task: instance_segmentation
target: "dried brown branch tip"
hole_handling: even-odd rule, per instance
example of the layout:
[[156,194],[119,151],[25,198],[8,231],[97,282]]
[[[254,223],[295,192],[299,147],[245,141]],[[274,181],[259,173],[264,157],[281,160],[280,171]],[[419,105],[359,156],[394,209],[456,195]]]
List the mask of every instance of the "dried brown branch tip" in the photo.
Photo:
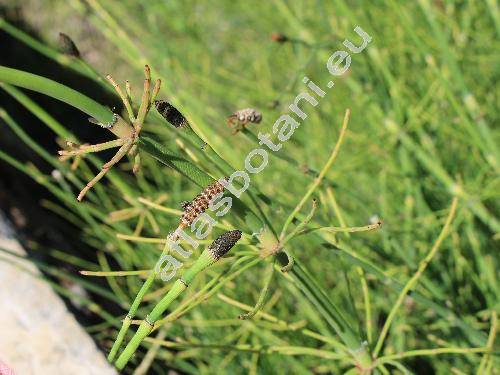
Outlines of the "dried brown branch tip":
[[215,262],[222,257],[232,249],[242,236],[242,232],[239,230],[233,230],[224,233],[214,240],[208,248],[208,250]]
[[285,35],[284,34],[275,32],[271,34],[271,39],[276,42],[280,43],[284,43],[289,41],[290,39]]
[[[84,145],[77,147],[73,145],[68,145],[68,149],[59,151],[59,155],[64,159],[71,157],[79,158],[85,154],[97,152],[113,148],[118,148],[118,150],[113,158],[102,166],[102,170],[82,189],[77,198],[80,202],[88,191],[116,164],[124,157],[128,154],[134,159],[134,164],[132,169],[134,173],[138,172],[140,165],[140,156],[138,151],[137,142],[142,129],[143,124],[152,104],[160,90],[161,83],[160,79],[156,79],[151,93],[151,74],[149,66],[147,64],[144,69],[145,76],[143,93],[139,109],[136,114],[133,110],[130,85],[127,80],[125,87],[125,93],[111,75],[107,75],[106,77],[122,100],[125,108],[127,112],[129,121],[127,126],[131,127],[131,132],[115,140],[95,145]],[[101,124],[96,120],[90,121],[111,130],[118,120],[122,123],[127,123],[123,119],[116,114],[113,114],[113,122],[106,124]],[[61,34],[61,38],[67,44],[71,45],[71,41],[65,34]]]
[[[208,186],[190,202],[183,202],[181,205],[184,211],[181,217],[181,227],[186,227],[192,224],[195,219],[204,212],[208,209],[210,203],[216,196],[224,191],[224,185],[220,181],[216,181]],[[226,177],[222,180],[228,181],[228,177]]]

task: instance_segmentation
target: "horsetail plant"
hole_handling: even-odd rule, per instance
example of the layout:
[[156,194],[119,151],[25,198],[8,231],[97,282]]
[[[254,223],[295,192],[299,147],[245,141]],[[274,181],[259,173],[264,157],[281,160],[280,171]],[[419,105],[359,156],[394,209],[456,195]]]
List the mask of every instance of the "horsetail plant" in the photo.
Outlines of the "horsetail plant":
[[[283,227],[281,238],[278,239],[270,223],[267,227],[267,221],[263,221],[246,206],[243,212],[245,222],[254,233],[259,233],[258,238],[262,250],[261,257],[273,256],[281,264],[283,272],[288,272],[304,294],[325,319],[333,331],[337,333],[349,349],[355,363],[361,368],[370,368],[372,361],[368,349],[341,310],[331,300],[326,293],[318,284],[304,266],[293,258],[286,250],[282,241],[284,240],[287,224]],[[196,145],[200,147],[217,165],[222,166],[217,160],[221,159],[194,131],[189,123],[181,113],[170,104],[164,101],[158,101],[155,105],[166,121],[170,123]],[[337,156],[349,120],[350,110],[346,110],[339,138],[329,159],[317,178],[311,186],[306,195],[289,217],[293,218],[324,177],[327,171]],[[265,298],[267,288],[271,278],[267,279],[260,295]],[[263,301],[256,301],[255,312],[259,309]],[[228,166],[225,160],[222,164]],[[237,204],[242,203],[238,199]]]
[[[221,182],[217,181],[208,186],[190,202],[183,202],[182,207],[184,211],[182,215],[177,229],[171,233],[163,249],[160,259],[167,253],[170,244],[178,239],[180,231],[187,227],[200,215],[208,208],[211,201],[219,194],[223,192],[224,188]],[[144,296],[147,292],[160,271],[155,267],[149,274],[135,298],[125,318],[115,341],[108,355],[108,361],[113,361],[120,347],[141,302]],[[222,179],[227,181],[227,178]]]
[[0,82],[6,83],[36,91],[62,101],[86,113],[91,116],[90,122],[98,125],[110,131],[119,138],[115,140],[94,145],[83,145],[76,148],[73,143],[68,143],[70,150],[62,150],[58,153],[65,159],[69,157],[76,157],[112,148],[119,147],[118,151],[112,159],[103,165],[102,169],[80,192],[77,198],[80,202],[90,188],[96,183],[117,163],[128,153],[135,158],[133,171],[137,172],[140,162],[137,145],[144,121],[160,89],[161,82],[158,78],[151,93],[151,77],[150,68],[146,65],[144,69],[145,77],[143,94],[137,117],[133,114],[130,96],[130,84],[126,84],[127,97],[109,74],[108,78],[123,102],[128,113],[129,123],[120,116],[109,109],[77,91],[47,78],[8,67],[0,66]]
[[[129,139],[133,137],[134,127],[118,115],[114,114],[111,110],[79,92],[52,80],[19,70],[0,66],[0,81],[39,92],[64,102],[81,110],[96,119],[98,123],[105,124],[114,123],[114,125],[106,128],[120,138]],[[296,261],[288,273],[304,295],[323,317],[333,331],[337,333],[348,348],[355,362],[362,368],[367,368],[371,365],[372,360],[358,333],[351,327],[345,315],[333,302],[301,262]],[[248,195],[258,211],[258,215],[242,201],[234,200],[234,212],[243,220],[244,226],[253,233],[259,233],[258,239],[263,250],[271,253],[283,267],[289,263],[290,256],[286,256],[285,249],[281,246],[273,227],[260,207],[258,199],[262,202],[265,196],[259,193],[255,186],[248,190]],[[148,137],[141,136],[135,139],[137,146],[161,162],[174,169],[195,183],[199,186],[206,186],[213,182],[212,177],[192,163],[163,145]],[[180,133],[196,146],[228,176],[233,172],[232,167],[195,133],[188,123],[180,127]],[[134,314],[146,292],[154,280],[155,276],[152,272],[138,293],[130,309]],[[113,357],[118,349],[118,341],[122,340],[132,320],[126,319],[113,348],[109,357]],[[142,106],[145,113],[139,110],[139,114],[144,113],[144,118],[150,108]],[[126,86],[127,95],[129,93],[128,84]]]
[[183,273],[182,277],[178,278],[170,290],[158,303],[142,322],[135,334],[118,358],[115,364],[118,369],[122,370],[135,352],[142,341],[150,334],[154,327],[154,323],[158,320],[171,304],[189,285],[198,274],[215,263],[222,257],[231,250],[241,237],[242,233],[240,230],[233,230],[224,233],[218,237],[205,249],[192,266]]
[[[160,89],[161,81],[157,78],[152,95],[150,90],[151,82],[150,68],[147,64],[144,70],[145,75],[144,88],[141,103],[136,117],[133,111],[129,93],[130,91],[128,83],[126,96],[110,74],[106,76],[113,86],[122,100],[125,107],[128,113],[129,120],[132,125],[132,129],[130,135],[126,137],[121,137],[115,140],[93,145],[83,145],[75,149],[58,151],[62,157],[75,156],[80,156],[83,154],[96,152],[111,148],[120,147],[113,158],[102,166],[102,170],[82,189],[77,198],[80,202],[88,191],[117,163],[126,155],[129,154],[135,159],[133,169],[134,174],[138,171],[140,163],[140,159],[137,147],[137,141],[142,129],[143,123],[151,106],[152,100],[154,100]],[[116,121],[117,115],[113,113],[113,121],[103,124],[93,118],[88,120],[105,128],[112,128]]]
[[[354,145],[365,151],[356,156],[361,159],[352,159],[348,165],[351,169],[368,154],[368,159],[378,173],[381,192],[376,196],[380,198],[381,215],[388,218],[390,222],[392,214],[399,212],[398,204],[405,193],[405,226],[402,229],[404,243],[403,246],[397,246],[399,230],[396,232],[389,225],[383,237],[388,237],[378,246],[372,249],[369,246],[357,246],[347,236],[335,236],[339,232],[349,233],[379,228],[380,222],[364,227],[348,227],[346,223],[352,220],[347,215],[346,222],[341,219],[340,211],[332,192],[329,197],[334,211],[337,214],[340,227],[323,226],[324,212],[331,207],[323,206],[328,200],[323,196],[322,188],[327,186],[327,191],[339,187],[339,191],[345,184],[340,179],[333,182],[327,175],[320,175],[320,171],[302,165],[303,155],[311,156],[311,153],[298,153],[293,157],[286,153],[273,153],[277,157],[289,162],[292,167],[288,170],[299,177],[306,187],[305,179],[301,179],[304,172],[309,178],[322,180],[321,185],[312,186],[312,190],[307,190],[306,196],[292,213],[291,224],[288,221],[279,239],[279,246],[273,248],[274,234],[270,224],[267,239],[262,235],[256,238],[260,241],[262,250],[271,250],[266,262],[270,272],[262,278],[268,286],[274,271],[278,271],[285,257],[282,251],[286,247],[293,252],[295,250],[298,259],[295,265],[289,256],[288,274],[285,281],[294,283],[310,301],[315,308],[312,317],[319,319],[320,317],[326,323],[320,333],[325,334],[325,352],[329,355],[322,358],[336,359],[342,362],[338,367],[333,361],[328,360],[327,363],[306,362],[306,356],[297,361],[295,366],[293,357],[286,357],[283,370],[294,373],[304,373],[308,371],[340,373],[340,369],[347,365],[346,360],[357,367],[347,373],[382,373],[383,375],[392,371],[389,366],[395,367],[394,371],[411,372],[403,366],[403,358],[446,354],[448,357],[451,353],[468,353],[466,363],[473,356],[470,354],[484,352],[483,360],[476,372],[479,374],[492,372],[496,362],[494,360],[494,341],[497,332],[496,314],[493,314],[489,338],[483,333],[486,323],[477,321],[475,316],[467,314],[463,316],[469,321],[467,323],[454,311],[460,308],[460,301],[471,301],[464,298],[472,284],[473,291],[479,289],[484,297],[460,313],[472,313],[476,307],[485,308],[495,304],[495,290],[494,264],[488,262],[491,252],[487,251],[491,234],[488,233],[488,240],[476,235],[483,231],[475,232],[477,218],[488,226],[490,231],[498,232],[498,221],[495,221],[488,204],[491,205],[491,189],[486,191],[481,184],[489,176],[487,168],[477,168],[481,172],[479,177],[467,173],[470,168],[455,168],[452,160],[446,157],[441,147],[433,147],[434,141],[436,145],[442,146],[443,139],[439,134],[461,136],[454,138],[454,142],[444,142],[448,150],[457,150],[461,140],[466,141],[466,144],[479,151],[475,153],[473,158],[467,158],[468,161],[473,160],[473,165],[483,165],[485,160],[490,166],[499,167],[491,150],[491,137],[486,137],[487,142],[480,142],[488,134],[487,122],[492,117],[487,107],[488,96],[480,107],[475,102],[474,96],[470,94],[471,90],[464,86],[462,77],[463,69],[457,69],[456,59],[461,56],[452,54],[455,39],[444,40],[440,32],[442,24],[439,18],[439,10],[434,14],[434,8],[428,0],[419,1],[420,11],[414,12],[418,16],[424,14],[424,25],[409,17],[409,11],[417,9],[395,6],[384,9],[385,12],[392,10],[399,18],[403,18],[403,33],[398,33],[398,43],[415,41],[415,35],[419,36],[415,50],[428,63],[422,72],[426,79],[425,82],[432,82],[432,85],[420,84],[415,86],[414,95],[399,91],[400,95],[387,96],[385,92],[397,91],[398,77],[393,75],[386,62],[391,61],[395,67],[402,67],[398,73],[404,74],[404,67],[413,66],[403,59],[397,59],[397,55],[385,54],[380,56],[380,51],[384,51],[388,40],[393,44],[394,38],[384,38],[384,35],[379,35],[377,43],[383,43],[370,51],[369,58],[360,61],[358,76],[345,81],[351,95],[341,95],[350,106],[352,96],[362,96],[366,90],[366,81],[370,87],[370,75],[374,78],[380,72],[384,79],[371,81],[378,82],[369,103],[361,103],[366,116],[369,119],[367,132],[353,132]],[[198,38],[190,52],[203,54],[203,65],[210,68],[206,70],[215,73],[213,77],[206,77],[204,72],[196,75],[192,66],[175,62],[186,62],[184,49],[187,38],[170,38],[168,47],[158,36],[156,28],[143,28],[144,20],[149,18],[133,17],[125,20],[125,18],[134,12],[118,13],[121,19],[115,19],[110,5],[102,5],[99,1],[89,1],[84,7],[77,1],[72,2],[86,19],[97,27],[107,37],[107,40],[115,45],[117,53],[122,53],[129,66],[141,69],[147,59],[152,61],[167,61],[157,70],[166,77],[179,77],[178,83],[185,87],[195,82],[202,92],[213,94],[220,92],[220,99],[234,97],[235,91],[229,91],[226,78],[232,75],[227,69],[211,70],[211,63],[220,59],[221,53],[227,53],[227,50],[207,51],[205,41]],[[412,243],[414,233],[412,223],[425,217],[425,226],[418,226],[419,231],[432,229],[434,231],[433,220],[427,218],[440,219],[440,215],[434,215],[435,203],[450,194],[459,198],[465,203],[461,211],[461,222],[454,224],[461,229],[453,234],[453,256],[447,257],[443,265],[448,272],[440,273],[440,279],[420,272],[415,275],[417,277],[421,275],[422,282],[426,281],[424,295],[413,287],[415,276],[410,279],[410,283],[405,284],[404,264],[399,264],[398,257],[386,257],[398,248],[412,250],[408,254],[398,249],[409,269],[416,269],[419,264],[414,253],[418,254],[422,250],[422,241]],[[335,257],[347,262],[350,267],[362,267],[360,277],[363,286],[364,301],[365,301],[366,339],[368,340],[369,346],[360,345],[365,335],[355,326],[355,314],[343,314],[343,309],[336,311],[336,307],[340,307],[338,298],[333,297],[335,290],[324,296],[324,282],[318,284],[316,281],[322,274],[320,271],[325,271],[317,264],[311,263],[315,274],[309,273],[300,260],[306,256],[304,250],[320,251],[322,246],[332,245],[342,250],[335,251]],[[188,126],[170,127],[165,132],[161,129],[158,134],[162,136],[174,134],[186,142],[195,155],[209,158],[224,176],[229,174],[224,170],[230,167],[211,150],[209,145],[203,143],[202,139],[211,141],[210,138],[199,137],[216,111],[218,103],[213,101],[211,97],[192,97],[189,89],[183,93],[174,89],[170,94],[176,104],[185,101],[191,108],[203,108],[203,113],[198,113],[202,128],[198,128],[196,121],[193,121],[193,133],[182,132]],[[431,317],[438,316],[447,324],[438,327],[454,333],[442,338],[434,334],[427,336],[431,342],[445,342],[446,348],[411,350],[402,352],[406,346],[421,343],[413,341],[420,336],[407,329],[406,336],[398,335],[399,329],[395,324],[397,315],[395,312],[403,313],[402,308],[406,310],[407,299],[422,305],[420,307],[427,310],[415,310],[408,307],[411,316],[397,318],[399,326],[412,327],[412,323],[421,324],[422,320],[414,319],[421,311],[431,311]],[[164,145],[142,134],[137,142],[137,148],[147,152],[159,161],[179,172],[185,177],[202,188],[213,182],[212,178],[201,169],[202,163],[198,163],[195,159],[193,164],[187,158],[179,157]],[[285,35],[276,33],[272,38],[275,42],[302,45],[306,49],[294,50],[290,58],[306,57],[303,52],[311,52],[311,59],[324,56],[322,48],[332,43],[317,42],[314,35],[319,35],[318,29],[310,28],[309,22],[316,14],[311,11],[300,19],[305,22],[293,22]],[[29,36],[20,33],[0,18],[0,28],[48,57],[99,82],[105,82],[105,77],[94,76],[95,73],[83,59],[63,54],[53,54],[49,47],[35,42]],[[158,361],[167,361],[174,368],[185,361],[192,367],[180,372],[196,372],[196,365],[201,362],[202,371],[213,372],[225,368],[222,365],[230,363],[225,360],[235,355],[231,352],[221,362],[216,361],[216,355],[205,357],[205,350],[197,357],[189,357],[193,352],[189,351],[179,357],[170,353],[160,353]],[[252,322],[243,325],[242,330],[244,333],[231,350],[240,350],[243,347],[248,349],[248,346],[243,344],[251,337],[252,345],[250,347],[253,351],[250,372],[258,372],[259,357],[271,352],[266,350],[267,344],[276,345],[270,338],[274,336],[264,330],[259,330],[257,338],[253,333],[243,329],[252,326]],[[268,70],[271,70],[271,65],[256,55],[255,78],[252,80],[251,91],[247,90],[248,99],[257,101],[272,94],[273,99],[276,97],[271,87],[269,87]],[[491,25],[498,26],[497,18],[493,17],[493,22],[484,22],[479,26],[465,27],[467,38],[467,51],[474,51],[478,46],[470,40],[483,41],[492,34]],[[341,22],[343,26],[357,22],[360,16],[377,16],[368,10],[367,13],[351,12],[345,1],[336,2],[335,9],[339,17],[348,17]],[[328,137],[320,137],[331,130],[316,125],[320,125],[314,117],[309,119],[309,130],[315,126],[315,135],[307,144],[321,147],[318,151],[331,146],[326,142]],[[429,174],[429,178],[437,180],[438,184],[429,184],[426,193],[439,192],[430,202],[430,194],[421,195],[419,185],[412,184],[412,177],[420,172],[421,168]],[[375,341],[377,323],[384,317],[385,310],[388,314],[391,307],[387,308],[388,289],[400,295],[394,308],[390,312],[379,339]],[[242,201],[239,207],[233,207],[234,213],[239,217],[251,217],[257,225],[265,220],[265,215],[253,215],[254,207],[249,208]],[[174,346],[175,350],[195,349],[195,353],[201,353],[196,350],[197,347],[217,348],[223,352],[222,345],[199,345],[199,342],[189,342]],[[428,125],[446,123],[446,120],[453,117],[453,131],[448,131],[441,126],[440,132],[428,133]],[[479,53],[479,68],[474,70],[475,73],[489,70],[491,54]],[[283,12],[285,18],[296,11],[300,10],[285,2],[273,2],[274,9],[277,7]],[[313,196],[318,195],[322,208],[309,220],[314,213],[312,209],[309,214],[305,211]],[[383,136],[388,134],[390,146],[397,144],[399,158],[391,158],[393,148],[387,147],[379,150],[379,143],[375,139],[383,139],[383,145],[387,144]],[[452,305],[441,299],[447,287],[465,284],[465,289],[452,289],[453,303]],[[76,210],[93,210],[92,205],[78,205],[77,202],[64,195],[65,203]],[[251,306],[247,309],[251,313],[241,317],[251,318],[265,299],[266,289],[260,295],[254,309]],[[241,136],[246,137],[256,145],[259,143],[259,138],[252,132],[252,128],[242,129]],[[464,283],[465,277],[461,276],[468,271],[480,270],[479,276],[474,276],[473,284]],[[300,75],[305,68],[320,77],[321,71],[314,71],[311,65],[298,66],[298,71],[292,69],[292,75]],[[399,183],[403,174],[405,186],[391,185],[391,200],[385,203],[386,189],[391,183]],[[442,101],[451,105],[429,105],[429,99],[436,96],[436,89]],[[344,353],[332,353],[327,346],[333,342],[341,344],[332,338],[342,338],[343,344],[331,347]],[[376,298],[369,297],[368,281],[371,280],[371,286],[378,286],[372,290],[383,293]],[[334,113],[332,106],[322,109],[321,120],[329,121],[329,116],[322,115]],[[458,9],[467,20],[471,17],[474,20],[474,12],[470,13],[471,8]],[[442,72],[451,71],[452,85],[442,81]],[[165,320],[156,321],[155,329],[161,322],[171,322],[180,315],[170,313]],[[390,99],[398,110],[386,112],[384,102]],[[8,158],[0,151],[0,158],[3,158],[20,169],[24,166],[20,163]],[[266,368],[280,368],[274,366],[277,363],[276,356],[266,361]],[[25,167],[25,172],[40,179],[45,175]],[[471,367],[463,367],[464,362],[454,361],[455,367],[471,373]],[[464,343],[469,341],[478,347],[486,343],[486,348],[463,348]],[[91,222],[91,227],[97,238],[102,226]],[[99,197],[107,198],[106,191],[100,186],[95,187]],[[122,268],[143,266],[143,263],[124,262]],[[390,162],[379,162],[371,156],[383,154]],[[259,13],[240,12],[256,22]],[[360,206],[351,200],[343,202],[350,210]],[[121,323],[112,317],[106,318],[110,326],[119,326]],[[284,206],[277,202],[282,198],[281,194],[273,194],[273,205]],[[358,184],[365,181],[362,173],[353,173]],[[439,48],[434,48],[436,38],[425,32],[429,29],[440,38],[437,39]],[[349,195],[359,195],[362,192],[357,188],[347,190]],[[358,216],[372,212],[364,212],[364,208],[372,208],[372,203],[355,213]],[[176,23],[173,28],[161,24],[166,27],[167,34],[170,29],[177,31],[182,23]],[[458,337],[460,348],[454,348],[451,339]],[[115,178],[120,176],[117,172],[109,175],[112,184],[115,185]],[[163,288],[151,294],[152,298],[165,293]],[[344,316],[351,323],[351,327],[345,327],[341,318]],[[486,1],[486,10],[494,8],[494,1]],[[214,277],[201,290],[206,288],[212,283],[222,284]],[[50,190],[59,187],[50,185],[48,179],[42,181]],[[472,247],[476,264],[468,257],[471,254],[467,247]],[[78,180],[83,173],[83,168],[79,168],[79,174],[70,175]],[[122,252],[120,251],[109,254],[121,260]],[[285,95],[294,88],[297,82],[291,82]],[[405,126],[418,131],[406,133],[402,130]],[[63,170],[59,163],[53,157],[52,160],[56,168]],[[335,263],[331,269],[336,271],[340,268],[346,268]],[[242,87],[246,86],[246,81],[240,77],[238,81]],[[125,85],[125,92],[130,97],[130,84]],[[249,233],[252,233],[248,226],[237,226]],[[327,12],[334,8],[322,8],[323,1],[318,9]],[[114,132],[120,125],[120,118],[111,130]],[[391,271],[396,266],[399,271],[395,278]],[[156,16],[158,11],[154,6],[143,10],[152,10]],[[210,20],[214,14],[204,14],[204,19]],[[253,264],[262,261],[257,256],[252,259]],[[281,193],[275,186],[266,190]],[[112,111],[103,107],[105,112],[112,118]],[[98,161],[90,154],[89,160],[94,164]],[[188,298],[176,307],[178,309],[190,300]],[[134,290],[131,278],[129,279],[129,290]],[[270,311],[271,302],[265,304],[265,310]],[[124,129],[129,129],[128,121],[123,121]],[[240,289],[238,295],[240,299],[246,298]],[[124,21],[131,25],[126,30],[123,28]],[[105,124],[111,120],[99,119],[98,122]],[[87,171],[83,177],[84,179],[92,178]],[[75,186],[83,185],[83,181],[73,182]],[[149,48],[142,48],[145,54],[140,53],[140,44]],[[154,111],[149,115],[151,121],[157,119],[150,115],[156,115]],[[305,142],[300,151],[308,151]],[[468,240],[472,246],[460,246]],[[441,56],[443,61],[436,63],[435,58]],[[257,345],[261,339],[266,341],[265,345]],[[436,280],[442,281],[437,287],[433,287]],[[300,248],[301,238],[307,246]],[[371,313],[370,299],[372,300],[374,314]],[[127,183],[123,183],[119,190],[121,193]],[[368,77],[367,80],[359,80],[357,77]],[[219,9],[215,10],[217,17],[220,17]],[[106,89],[113,90],[111,85],[106,85]],[[336,100],[335,106],[344,105]],[[274,69],[278,61],[271,62]],[[338,32],[339,35],[343,33],[344,26]],[[280,104],[276,101],[273,111]],[[470,139],[463,139],[464,132]],[[485,310],[477,313],[482,317]],[[456,27],[456,23],[445,23]],[[152,270],[145,270],[145,276]],[[357,304],[354,304],[354,311],[357,311]],[[70,137],[58,135],[68,140]],[[231,337],[239,332],[231,332]],[[299,35],[302,41],[293,36]],[[104,336],[110,331],[105,329]],[[243,272],[243,266],[237,270]],[[454,283],[454,280],[460,280],[460,283]],[[411,296],[406,294],[411,289]],[[461,332],[457,337],[454,332]],[[439,365],[434,369],[439,372]],[[379,127],[384,123],[385,129]],[[336,290],[343,287],[339,284]],[[441,370],[446,372],[450,367]],[[383,256],[383,264],[379,259]],[[315,319],[307,319],[313,323]],[[449,171],[451,167],[455,174]],[[266,255],[261,252],[261,258]],[[468,262],[463,262],[464,256]],[[366,272],[366,278],[361,273]],[[460,277],[454,277],[454,272]],[[380,312],[375,312],[378,306]],[[334,327],[336,334],[330,328]],[[382,28],[377,29],[380,34]],[[191,74],[184,73],[191,70]],[[210,332],[210,339],[214,340]],[[414,360],[410,367],[414,367]],[[455,8],[450,8],[452,13]],[[172,9],[167,10],[171,14]],[[495,12],[489,12],[496,16]],[[369,176],[373,182],[373,176]],[[208,294],[202,297],[208,298]],[[429,360],[428,363],[435,365]]]

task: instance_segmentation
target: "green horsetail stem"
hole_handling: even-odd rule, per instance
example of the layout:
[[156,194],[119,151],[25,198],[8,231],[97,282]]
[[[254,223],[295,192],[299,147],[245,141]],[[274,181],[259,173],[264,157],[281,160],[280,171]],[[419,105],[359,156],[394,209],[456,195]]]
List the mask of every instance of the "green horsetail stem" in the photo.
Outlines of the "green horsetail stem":
[[[130,308],[128,313],[124,319],[116,339],[109,353],[107,358],[109,362],[113,362],[127,332],[135,315],[140,304],[144,296],[149,289],[155,278],[157,274],[153,269],[149,274],[135,298]],[[165,249],[162,254],[162,256],[165,252]]]
[[[188,226],[203,212],[208,208],[210,202],[213,197],[225,189],[218,181],[209,185],[189,203],[184,206],[184,212],[180,220],[177,230],[170,234],[161,254],[160,260],[166,255],[171,243],[177,241],[180,236],[179,231]],[[113,362],[133,319],[140,304],[145,294],[148,290],[159,272],[158,266],[149,272],[147,279],[136,296],[131,306],[127,315],[123,321],[120,330],[108,356],[108,361]]]
[[[149,289],[154,280],[160,271],[155,267],[150,273],[135,298],[130,308],[128,313],[122,322],[122,326],[112,347],[108,356],[108,361],[113,362],[116,355],[130,326],[131,322],[134,317],[139,306],[145,294]],[[220,192],[213,189],[214,184],[211,184],[190,203],[193,207],[188,211],[187,207],[181,217],[181,221],[176,231],[175,231],[169,235],[169,239],[163,249],[160,259],[166,254],[171,242],[176,242],[179,238],[179,231],[191,223],[186,223],[186,220],[192,221],[198,214],[201,210],[203,212],[207,208],[212,197],[210,195]],[[205,202],[205,208],[201,207],[198,197],[201,197]]]
[[[116,339],[109,353],[107,358],[109,362],[113,362],[119,349],[121,346],[127,332],[130,327],[131,323],[144,296],[151,286],[153,282],[159,273],[156,267],[151,270],[146,280],[137,294],[126,316],[122,321],[122,325],[119,331]],[[169,247],[170,241],[176,241],[179,236],[176,230],[168,242],[165,245],[161,254],[160,259],[166,254]]]
[[177,280],[167,294],[163,297],[146,317],[140,325],[136,333],[120,355],[115,364],[119,370],[123,369],[144,339],[150,334],[154,327],[154,323],[158,320],[171,304],[189,285],[198,274],[215,263],[231,249],[238,241],[241,238],[242,232],[238,230],[234,230],[226,232],[213,241],[211,245],[206,248],[192,266],[183,273],[182,277]]
[[92,117],[100,123],[109,125],[109,130],[120,138],[128,138],[132,133],[132,127],[124,120],[119,116],[113,113],[110,109],[75,90],[53,80],[37,75],[16,69],[0,66],[0,82],[6,83],[41,93],[68,104],[78,109]]

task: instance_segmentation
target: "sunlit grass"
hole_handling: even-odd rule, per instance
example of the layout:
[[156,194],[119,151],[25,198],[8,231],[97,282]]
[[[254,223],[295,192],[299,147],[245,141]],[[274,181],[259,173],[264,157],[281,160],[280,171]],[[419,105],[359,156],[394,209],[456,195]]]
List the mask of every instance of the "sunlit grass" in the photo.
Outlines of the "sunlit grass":
[[[349,73],[332,89],[316,108],[308,108],[308,117],[280,152],[293,161],[271,156],[268,168],[252,179],[253,193],[264,193],[271,201],[263,208],[268,222],[286,230],[287,251],[305,265],[317,283],[317,299],[329,299],[342,308],[371,353],[378,352],[380,373],[415,371],[423,363],[443,375],[456,369],[466,373],[487,373],[500,365],[494,343],[499,290],[498,263],[499,202],[497,100],[493,81],[498,74],[498,11],[493,1],[446,3],[385,1],[376,3],[266,1],[257,7],[250,2],[207,3],[150,1],[143,5],[133,1],[110,2],[88,1],[91,13],[77,0],[68,3],[74,13],[83,15],[116,49],[99,52],[112,64],[126,64],[130,76],[139,79],[145,62],[151,66],[153,75],[163,80],[161,95],[180,109],[196,130],[228,164],[241,169],[258,131],[271,132],[272,125],[304,87],[301,80],[304,75],[323,85],[330,77],[324,63],[358,24],[373,36],[373,41],[362,54],[354,55]],[[291,276],[276,269],[260,311],[250,320],[236,320],[240,314],[254,311],[270,262],[259,258],[254,245],[238,245],[232,258],[197,278],[184,297],[155,329],[159,337],[149,339],[134,361],[143,368],[164,364],[188,373],[247,372],[273,373],[278,369],[292,373],[340,373],[353,367],[352,358],[317,308],[298,289]],[[176,227],[180,202],[196,196],[200,187],[149,157],[143,157],[143,170],[136,178],[126,171],[112,170],[106,183],[96,185],[85,204],[76,203],[75,194],[102,164],[93,154],[74,171],[47,153],[29,135],[30,124],[17,124],[5,109],[0,114],[4,123],[38,154],[62,172],[60,178],[44,174],[32,164],[14,160],[0,150],[0,157],[40,182],[54,194],[51,209],[83,229],[83,240],[95,248],[102,260],[76,281],[124,309],[120,316],[111,316],[89,299],[82,303],[104,320],[93,332],[105,350],[109,349],[124,316],[142,284],[144,272],[155,264],[167,234]],[[211,176],[220,176],[228,166],[199,149],[197,140],[183,138],[168,125],[150,116],[143,129],[151,139],[177,152]],[[255,136],[232,135],[225,119],[237,109],[255,107],[263,113],[263,122],[247,129]],[[10,88],[10,92],[59,137],[69,139],[72,127],[89,124],[61,124],[23,95]],[[299,166],[321,172],[335,146],[345,108],[351,108],[350,124],[332,170],[327,168],[322,182],[302,173]],[[156,281],[136,313],[142,319],[172,286]],[[96,77],[85,65],[62,59],[47,46],[46,55],[88,76]],[[368,233],[349,233],[349,228],[374,225],[383,220],[382,227]],[[270,39],[274,31],[302,42],[278,44]],[[429,252],[446,223],[446,236],[428,259]],[[222,227],[237,227],[241,223],[228,214]],[[451,200],[457,208],[454,220],[447,223]],[[105,276],[109,285],[93,284],[92,276]],[[318,206],[311,213],[307,205],[315,197]],[[291,327],[292,323],[304,321],[307,326]],[[109,66],[93,68],[109,74]],[[67,275],[51,270],[59,280]],[[143,357],[148,349],[154,360]],[[243,202],[254,208],[247,196]]]

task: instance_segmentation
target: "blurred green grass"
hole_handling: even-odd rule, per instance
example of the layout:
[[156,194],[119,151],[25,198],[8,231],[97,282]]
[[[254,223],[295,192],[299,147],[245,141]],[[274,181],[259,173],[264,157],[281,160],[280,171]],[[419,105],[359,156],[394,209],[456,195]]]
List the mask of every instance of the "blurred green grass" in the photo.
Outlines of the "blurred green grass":
[[[118,80],[131,79],[138,100],[141,68],[147,62],[163,80],[162,94],[175,104],[224,158],[237,168],[243,168],[245,155],[255,146],[241,134],[232,137],[224,119],[238,108],[254,107],[263,112],[263,122],[249,131],[267,131],[303,88],[301,80],[304,75],[323,86],[330,78],[325,65],[329,54],[340,48],[344,38],[354,40],[354,26],[359,25],[374,38],[365,51],[353,56],[351,68],[315,109],[307,108],[308,117],[281,151],[306,166],[320,171],[336,141],[344,109],[351,108],[352,114],[346,140],[328,179],[318,190],[319,208],[312,223],[317,226],[340,226],[329,189],[333,192],[347,225],[365,225],[373,215],[385,221],[382,229],[374,233],[338,236],[337,241],[380,271],[404,284],[410,278],[438,235],[453,196],[461,198],[452,231],[422,278],[416,291],[468,325],[473,334],[459,327],[456,321],[409,296],[393,324],[383,354],[439,347],[476,347],[486,345],[491,311],[499,309],[498,264],[498,213],[500,184],[498,164],[499,38],[498,6],[495,1],[432,2],[358,1],[275,1],[258,3],[222,1],[216,3],[148,1],[146,5],[134,1],[86,2],[72,0],[63,6],[69,14],[78,14],[106,39],[112,48],[82,51],[103,56],[98,69],[105,73],[119,70]],[[64,180],[52,181],[64,206],[50,206],[84,229],[86,242],[114,259],[116,270],[146,269],[153,265],[158,254],[151,245],[117,240],[115,233],[133,234],[137,218],[111,223],[103,219],[110,212],[130,206],[122,197],[127,193],[135,205],[142,207],[135,198],[168,195],[162,205],[178,209],[178,203],[196,194],[196,188],[151,160],[145,160],[144,172],[136,179],[123,172],[112,172],[108,189],[100,183],[86,206],[73,201],[74,190]],[[168,339],[178,337],[197,344],[301,345],[331,350],[331,344],[323,344],[299,332],[268,327],[262,320],[221,322],[234,318],[242,311],[215,297],[169,327]],[[154,367],[166,359],[171,366],[190,373],[214,373],[224,363],[226,373],[340,372],[344,364],[308,356],[261,355],[236,351],[217,351],[188,346],[175,352],[159,350]],[[298,237],[289,245],[293,256],[305,262],[331,298],[358,318],[361,331],[365,332],[362,284],[352,259],[326,246],[316,237]],[[279,226],[301,198],[309,181],[283,160],[272,158],[266,171],[253,177],[251,182],[273,200],[267,212],[269,220]],[[284,278],[276,278],[270,290],[276,300],[264,310],[289,323],[306,319],[310,328],[330,336],[316,313]],[[479,365],[481,354],[431,356],[406,360],[405,365],[417,373],[474,373]],[[384,277],[365,266],[376,338],[397,294]],[[259,294],[264,265],[258,265],[225,286],[221,293],[252,306]],[[134,277],[109,278],[109,286],[126,309],[141,283]],[[120,321],[103,316],[105,324],[90,329],[105,347],[116,334],[111,328]],[[177,147],[171,131],[152,122],[144,128],[163,143]],[[173,227],[177,217],[151,210],[161,229]],[[275,31],[310,44],[272,42],[270,35]],[[199,165],[216,176],[216,168],[203,159]],[[83,181],[92,174],[89,169],[82,169],[77,178]],[[145,224],[143,236],[161,237]],[[192,293],[209,279],[208,275],[194,286]],[[269,102],[278,101],[276,108],[269,107]],[[106,269],[102,262],[95,269]]]

